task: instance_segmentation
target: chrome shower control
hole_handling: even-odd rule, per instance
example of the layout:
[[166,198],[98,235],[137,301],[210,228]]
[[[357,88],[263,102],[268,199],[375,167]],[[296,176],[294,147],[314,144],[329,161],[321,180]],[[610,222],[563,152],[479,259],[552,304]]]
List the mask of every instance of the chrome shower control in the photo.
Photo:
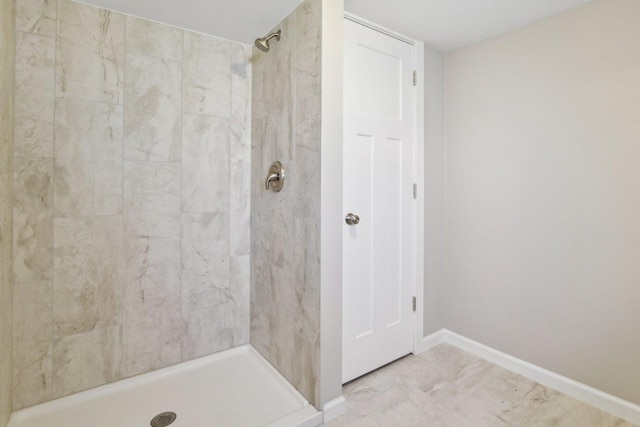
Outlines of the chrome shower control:
[[279,161],[275,161],[270,167],[265,183],[265,188],[267,191],[271,190],[275,192],[280,192],[284,184],[285,176],[284,169],[282,165]]
[[355,225],[359,224],[360,220],[359,216],[352,213],[348,213],[345,218],[345,222],[349,225]]

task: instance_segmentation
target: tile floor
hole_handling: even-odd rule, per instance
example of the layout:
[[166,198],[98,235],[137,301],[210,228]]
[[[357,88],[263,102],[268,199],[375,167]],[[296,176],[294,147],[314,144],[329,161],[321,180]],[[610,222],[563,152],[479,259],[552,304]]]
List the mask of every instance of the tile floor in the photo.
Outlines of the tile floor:
[[373,427],[410,427],[417,426],[440,427],[531,426],[592,427],[632,427],[632,424],[561,393],[541,385],[447,344],[442,344],[417,356],[410,355],[344,386],[344,394],[347,400],[347,413],[326,426]]

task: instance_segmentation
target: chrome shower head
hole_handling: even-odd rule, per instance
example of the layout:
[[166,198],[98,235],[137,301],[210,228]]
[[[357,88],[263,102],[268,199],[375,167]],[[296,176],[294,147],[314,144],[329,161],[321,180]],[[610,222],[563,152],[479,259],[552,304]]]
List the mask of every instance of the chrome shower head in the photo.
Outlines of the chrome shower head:
[[281,35],[282,34],[281,30],[278,30],[277,32],[269,34],[268,36],[256,39],[255,42],[255,46],[259,49],[264,52],[268,52],[270,48],[269,43],[270,39],[274,38],[277,40],[275,41],[280,41]]

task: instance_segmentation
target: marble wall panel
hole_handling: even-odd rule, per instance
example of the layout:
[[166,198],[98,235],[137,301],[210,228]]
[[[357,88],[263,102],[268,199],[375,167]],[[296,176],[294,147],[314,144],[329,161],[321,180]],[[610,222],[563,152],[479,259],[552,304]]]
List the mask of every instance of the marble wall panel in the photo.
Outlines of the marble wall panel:
[[169,366],[181,362],[183,325],[180,313],[180,302],[179,291],[166,286],[162,287],[148,279],[137,283],[136,286],[127,288],[125,292],[125,306],[123,334],[123,373],[124,377],[136,375]]
[[298,41],[296,55],[296,91],[298,100],[311,96],[320,94],[321,90],[321,51],[317,47],[321,46],[321,23],[322,3],[319,1],[304,1],[296,11],[297,15],[297,35]]
[[[252,89],[251,106],[252,126],[256,120],[262,119],[268,116],[269,108],[269,98],[267,91],[269,87],[266,83],[265,79],[258,75],[256,71],[260,70],[263,74],[266,70],[268,59],[268,55],[263,55],[259,50],[254,50],[252,57]],[[256,133],[252,131],[252,145],[254,145]]]
[[125,222],[124,227],[128,232],[126,238],[147,238],[151,237],[166,238],[172,238],[180,235],[180,164],[171,162],[148,162],[126,161],[124,172],[124,190]]
[[297,13],[294,12],[277,27],[282,30],[283,35],[280,42],[273,43],[268,56],[254,48],[254,58],[259,57],[254,64],[253,84],[256,89],[252,98],[252,116],[258,119],[262,117],[266,117],[264,136],[271,142],[262,144],[261,148],[262,152],[261,164],[265,171],[274,159],[278,159],[283,162],[295,159],[296,78],[296,53]]
[[181,288],[180,268],[181,250],[181,219],[180,164],[161,162],[127,162],[125,163],[124,180],[125,185],[124,194],[124,299],[123,303],[124,317],[123,335],[124,339],[124,374],[128,376],[176,363],[181,360],[180,334],[182,329],[180,292]]
[[320,170],[321,154],[320,150],[321,134],[320,128],[321,112],[321,96],[317,95],[298,101],[296,156],[296,161],[291,164],[292,183],[299,188],[295,191],[300,195],[297,204],[296,216],[300,218],[314,217],[321,210],[320,187],[317,183],[321,180]]
[[250,47],[64,0],[16,0],[18,35],[18,70],[23,116],[15,127],[24,142],[17,153],[8,157],[17,164],[7,183],[17,191],[12,209],[15,231],[9,241],[15,254],[12,264],[18,294],[13,298],[16,320],[13,334],[15,367],[13,407],[17,409],[249,342],[249,236],[252,55]]
[[53,292],[54,314],[54,336],[59,337],[72,335],[110,326],[120,326],[122,314],[122,280],[121,276],[122,254],[122,218],[118,216],[100,216],[98,217],[64,218],[54,220],[54,287]]
[[0,427],[4,427],[8,421],[12,406],[12,379],[13,375],[12,354],[12,308],[13,296],[11,278],[12,274],[13,220],[13,184],[14,118],[15,36],[15,20],[14,3],[10,0],[0,1],[0,91],[3,95],[0,99],[0,131],[0,361]]
[[[269,353],[281,373],[293,384],[294,376],[293,374],[299,364],[299,360],[294,356],[297,352],[294,341],[295,324],[294,324],[296,305],[297,306],[295,285],[293,283],[291,271],[289,267],[282,268],[272,263],[269,266],[269,273],[270,303],[268,308],[272,335],[270,343]],[[300,384],[294,384],[298,388]]]
[[234,190],[230,196],[230,247],[231,255],[239,256],[250,254],[250,196],[251,174],[251,73],[251,49],[245,46],[235,45],[232,48],[232,74],[231,87],[232,91],[231,106],[232,115],[230,125],[230,179]]
[[81,4],[68,0],[57,0],[56,87],[56,96],[66,98],[113,104],[122,104],[123,98],[125,35],[125,16],[110,11]]
[[123,138],[123,106],[118,105],[62,99],[56,101],[56,132],[54,181],[55,217],[68,217],[98,215],[113,215],[120,214],[122,210]]
[[105,328],[97,329],[87,332],[55,339],[53,346],[53,394],[55,398],[104,384],[122,378],[122,353],[121,330],[118,326]]
[[55,67],[55,39],[21,32],[16,32],[16,38],[15,105],[15,124],[14,128],[15,142],[15,154],[19,156],[46,157],[53,157],[53,140],[54,104],[53,100]]
[[13,227],[14,241],[13,249],[14,257],[14,283],[22,283],[46,280],[52,279],[52,221],[53,187],[52,183],[53,171],[53,158],[30,158],[16,157],[14,161],[14,223]]
[[[265,286],[265,278],[270,277],[269,269],[270,265],[267,259],[267,250],[263,248],[256,241],[257,237],[257,233],[255,225],[255,221],[252,217],[251,255],[250,272],[251,283],[250,294],[250,339],[251,345],[264,355],[268,354],[268,350],[271,345],[271,321],[268,310],[266,308],[271,303],[270,294],[270,286]],[[257,278],[261,278],[259,285]]]
[[[275,43],[267,56],[254,48],[252,114],[251,259],[251,342],[313,405],[319,405],[320,297],[320,136],[321,108],[320,83],[321,65],[320,56],[321,0],[306,0],[278,26],[283,32],[282,43]],[[281,193],[266,192],[258,183],[263,180],[268,167],[273,160],[281,160],[288,176]]]
[[189,317],[189,313],[217,306],[226,302],[229,298],[230,280],[229,231],[229,219],[227,213],[182,214],[182,310],[185,317]]
[[126,16],[126,52],[177,61],[182,61],[183,30],[162,24],[137,18],[130,16]]
[[18,409],[49,400],[53,397],[53,386],[52,377],[53,373],[52,350],[53,312],[52,283],[51,279],[45,281],[21,283],[14,286],[13,295],[13,312],[14,316],[13,331],[13,357],[14,361],[13,378],[13,408]]
[[247,327],[249,320],[249,291],[250,287],[249,268],[249,255],[230,258],[230,280],[233,286],[228,289],[224,290],[225,296],[218,304],[208,308],[189,312],[185,320],[185,330],[183,335],[182,348],[183,358],[192,358],[201,356],[225,349],[249,343],[249,331]]
[[195,33],[187,32],[184,36],[184,59],[183,63],[184,77],[184,90],[183,94],[184,112],[188,114],[210,115],[225,118],[229,118],[231,114],[231,42]]
[[250,294],[251,284],[250,280],[251,260],[249,253],[248,255],[234,256],[230,257],[230,282],[234,291],[234,301],[236,309],[235,316],[235,328],[234,339],[237,345],[243,345],[249,343],[250,333],[249,325],[250,323]]
[[315,95],[298,100],[297,105],[296,145],[306,147],[319,153],[321,132],[321,114],[322,100],[321,95]]
[[179,161],[181,157],[181,110],[182,68],[180,62],[133,54],[127,54],[125,100],[127,111],[125,118],[125,160]]
[[184,117],[182,165],[183,181],[182,187],[183,207],[183,212],[228,212],[230,196],[229,149],[229,120],[215,117],[186,115]]
[[57,0],[15,0],[16,14],[16,30],[19,31],[50,37],[56,37],[56,26],[57,4]]

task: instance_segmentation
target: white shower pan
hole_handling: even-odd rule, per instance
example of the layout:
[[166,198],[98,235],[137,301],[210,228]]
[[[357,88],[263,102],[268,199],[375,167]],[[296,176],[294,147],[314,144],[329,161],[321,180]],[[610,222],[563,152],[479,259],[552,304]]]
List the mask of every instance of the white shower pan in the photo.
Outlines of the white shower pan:
[[209,356],[72,395],[14,412],[7,427],[149,427],[154,416],[164,412],[174,412],[178,417],[169,427],[313,427],[321,424],[323,415],[311,405],[251,346],[246,345]]

